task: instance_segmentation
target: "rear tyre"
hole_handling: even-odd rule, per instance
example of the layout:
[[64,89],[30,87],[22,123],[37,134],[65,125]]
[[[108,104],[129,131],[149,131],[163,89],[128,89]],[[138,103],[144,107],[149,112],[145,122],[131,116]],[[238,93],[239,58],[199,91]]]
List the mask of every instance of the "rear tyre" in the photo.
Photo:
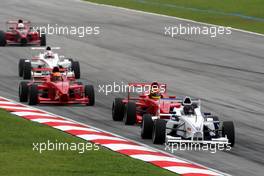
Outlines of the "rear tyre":
[[152,137],[153,128],[154,122],[153,124],[152,116],[149,114],[144,114],[143,117],[141,131],[141,138],[144,139],[151,139]]
[[23,79],[27,80],[31,79],[31,62],[24,62],[23,77]]
[[28,100],[28,94],[29,90],[28,86],[28,82],[24,81],[22,81],[21,83],[20,81],[19,90],[19,101],[22,102],[27,102]]
[[94,87],[91,85],[85,85],[85,97],[88,97],[89,101],[90,102],[86,105],[89,106],[94,106],[95,102],[95,98]]
[[133,102],[128,102],[127,104],[126,113],[124,117],[124,121],[125,125],[134,125],[136,122],[136,104]]
[[120,98],[115,98],[115,99],[112,106],[112,119],[115,121],[122,121],[124,117],[124,113],[125,109],[124,103],[121,101],[124,99]]
[[0,32],[0,46],[5,46],[6,44],[5,32],[1,31]]
[[72,69],[74,72],[75,77],[76,79],[80,79],[80,66],[78,61],[72,61]]
[[41,34],[40,41],[40,46],[46,46],[46,35],[45,34]]
[[36,84],[32,84],[29,90],[29,105],[36,105],[38,102],[38,86]]
[[166,128],[166,121],[162,119],[156,119],[154,122],[152,137],[152,140],[154,144],[163,144],[165,142]]
[[235,134],[234,123],[231,121],[224,121],[222,127],[222,133],[223,137],[227,136],[228,140],[228,143],[229,141],[231,147],[233,147],[235,143]]
[[24,64],[26,59],[20,59],[19,62],[18,66],[19,76],[22,77],[23,76],[24,68]]

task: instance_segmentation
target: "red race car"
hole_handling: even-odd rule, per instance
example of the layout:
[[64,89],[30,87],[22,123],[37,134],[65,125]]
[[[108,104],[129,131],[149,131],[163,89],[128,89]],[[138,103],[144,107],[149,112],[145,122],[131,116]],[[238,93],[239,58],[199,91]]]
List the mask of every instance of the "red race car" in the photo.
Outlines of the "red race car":
[[44,104],[84,104],[88,106],[93,106],[95,102],[95,98],[94,89],[92,85],[84,85],[80,82],[76,82],[74,78],[68,78],[67,76],[63,75],[59,72],[53,72],[52,74],[42,78],[35,81],[34,80],[29,82],[25,81],[22,81],[19,86],[19,96],[20,102],[28,102],[29,105],[34,105],[43,103]]
[[31,22],[29,21],[17,20],[19,21],[8,21],[6,22],[7,26],[7,30],[6,32],[2,31],[0,31],[0,46],[3,46],[11,44],[27,45],[27,44],[31,45],[35,45],[46,46],[46,36],[45,34],[41,34],[40,31],[35,31],[31,26]]
[[[128,84],[128,94],[127,98],[115,98],[112,107],[112,117],[114,121],[121,121],[123,120],[126,125],[142,124],[143,118],[150,118],[155,117],[165,119],[170,119],[169,113],[173,110],[174,107],[178,107],[181,105],[176,101],[171,101],[177,97],[175,96],[168,96],[166,92],[166,84],[162,84],[155,82],[151,83],[133,83]],[[136,97],[130,94],[137,93]],[[173,99],[170,101],[164,100],[166,99]]]

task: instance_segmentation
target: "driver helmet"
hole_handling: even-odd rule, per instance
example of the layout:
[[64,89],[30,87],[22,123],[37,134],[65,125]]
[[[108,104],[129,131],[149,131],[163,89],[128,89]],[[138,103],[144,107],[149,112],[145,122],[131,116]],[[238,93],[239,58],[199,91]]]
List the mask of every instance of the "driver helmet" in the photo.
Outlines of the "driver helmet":
[[151,84],[149,97],[152,99],[160,99],[161,97],[160,88],[158,82],[154,82]]
[[184,108],[183,106],[183,111],[185,115],[194,115],[195,113],[194,108],[195,110],[194,103],[193,105],[192,101],[190,97],[185,97],[182,104],[183,104]]
[[185,105],[183,109],[185,115],[194,115],[195,114],[194,107],[191,105]]
[[54,81],[60,81],[61,79],[61,73],[59,72],[55,72],[51,74],[51,80]]
[[46,51],[51,51],[51,47],[49,46],[47,46],[46,49]]
[[53,53],[51,50],[47,50],[49,51],[46,51],[45,56],[46,60],[48,58],[54,58],[54,54]]
[[25,28],[25,25],[22,23],[18,23],[17,28],[20,30]]

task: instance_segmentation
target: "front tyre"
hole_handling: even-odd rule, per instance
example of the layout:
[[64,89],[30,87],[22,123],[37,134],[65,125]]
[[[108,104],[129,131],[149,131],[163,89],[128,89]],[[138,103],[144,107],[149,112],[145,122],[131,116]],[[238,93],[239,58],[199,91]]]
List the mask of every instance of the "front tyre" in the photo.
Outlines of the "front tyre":
[[154,124],[152,118],[153,117],[149,114],[144,114],[143,117],[141,129],[141,138],[144,139],[151,139],[152,137],[153,128]]
[[215,136],[217,139],[220,135],[219,129],[220,125],[219,117],[217,116],[212,116],[214,124],[215,132]]
[[88,97],[89,101],[90,102],[86,104],[89,106],[94,106],[95,102],[95,98],[94,87],[91,85],[85,85],[85,97]]
[[128,102],[127,104],[126,113],[124,117],[124,121],[125,125],[134,125],[136,122],[136,104],[133,102]]
[[115,99],[112,105],[112,119],[115,121],[122,121],[124,117],[125,105],[124,107],[123,99],[121,98],[115,98]]
[[18,68],[19,76],[22,77],[23,76],[24,68],[25,60],[27,59],[20,59],[19,61]]
[[29,103],[27,104],[32,105],[36,105],[38,102],[38,86],[36,84],[32,84],[29,90]]
[[156,119],[154,122],[154,126],[152,136],[152,140],[154,144],[163,144],[165,142],[166,132],[166,121],[162,119]]
[[76,79],[80,79],[80,65],[78,61],[72,61],[72,69],[74,73]]
[[5,46],[6,45],[6,41],[5,32],[4,31],[0,31],[0,46]]
[[229,142],[231,147],[233,147],[235,143],[235,134],[234,123],[231,121],[224,121],[222,127],[222,136],[225,137],[225,135],[228,139],[228,143]]
[[24,64],[23,75],[23,79],[27,80],[31,79],[31,68],[32,70],[31,66],[31,62],[26,62],[25,60]]
[[24,81],[22,81],[21,83],[20,81],[19,90],[19,101],[22,102],[27,102],[28,100],[28,94],[29,90],[28,86],[28,82]]

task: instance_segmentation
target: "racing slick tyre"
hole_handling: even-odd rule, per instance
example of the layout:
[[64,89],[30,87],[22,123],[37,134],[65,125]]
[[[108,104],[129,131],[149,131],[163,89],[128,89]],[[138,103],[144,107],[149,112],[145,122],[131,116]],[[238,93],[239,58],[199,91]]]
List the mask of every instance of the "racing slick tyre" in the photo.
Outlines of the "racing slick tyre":
[[85,97],[88,97],[89,101],[89,103],[87,103],[87,106],[94,106],[95,102],[95,98],[94,87],[91,85],[85,85]]
[[152,137],[152,140],[154,144],[163,144],[165,142],[166,128],[166,121],[162,119],[156,119],[154,122]]
[[46,35],[44,34],[40,34],[40,46],[46,46]]
[[19,76],[22,77],[23,76],[24,68],[24,64],[26,59],[20,59],[19,61],[18,68],[19,72]]
[[133,102],[128,102],[127,104],[126,111],[125,115],[123,120],[124,120],[125,125],[134,125],[136,122],[136,104]]
[[29,83],[25,81],[21,81],[23,82],[20,82],[19,89],[19,101],[22,102],[27,102],[28,100],[28,93],[29,89],[27,84]]
[[233,147],[235,143],[235,132],[234,125],[232,121],[224,121],[222,127],[222,133],[223,137],[227,136],[228,140],[228,143],[229,141],[231,147]]
[[153,124],[152,116],[149,114],[144,114],[143,117],[141,129],[141,138],[144,139],[151,139],[152,137],[153,128],[154,122]]
[[5,46],[6,44],[5,32],[1,31],[0,32],[0,46]]
[[74,72],[75,77],[76,79],[80,79],[80,66],[78,61],[72,61],[72,69]]
[[120,98],[115,98],[115,99],[112,105],[112,119],[115,121],[122,121],[124,117],[125,106],[123,102],[121,101],[124,99]]
[[31,79],[31,62],[24,62],[23,77],[23,79],[27,80]]
[[36,105],[38,102],[38,86],[36,84],[32,84],[29,90],[29,100],[28,104],[31,105]]
[[217,116],[212,116],[214,124],[216,137],[218,138],[220,136],[219,131],[220,124],[219,117]]

